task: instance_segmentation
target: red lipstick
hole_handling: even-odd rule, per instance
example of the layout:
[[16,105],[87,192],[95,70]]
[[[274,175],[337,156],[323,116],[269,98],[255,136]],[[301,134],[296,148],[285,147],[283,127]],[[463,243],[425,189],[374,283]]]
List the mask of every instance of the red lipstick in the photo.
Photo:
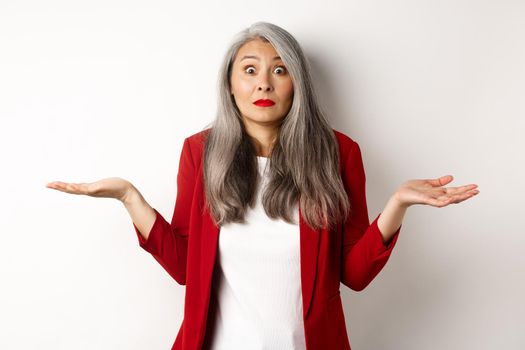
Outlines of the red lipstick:
[[254,102],[254,104],[258,106],[264,107],[268,107],[274,105],[275,103],[275,102],[269,99],[260,99]]

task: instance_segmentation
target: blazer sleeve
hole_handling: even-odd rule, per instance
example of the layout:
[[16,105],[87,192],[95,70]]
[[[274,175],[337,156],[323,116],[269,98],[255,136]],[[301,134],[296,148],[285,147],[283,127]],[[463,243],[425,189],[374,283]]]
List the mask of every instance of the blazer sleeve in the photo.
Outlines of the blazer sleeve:
[[190,220],[190,212],[196,179],[195,174],[195,166],[193,162],[190,146],[187,137],[184,141],[180,157],[177,179],[177,194],[171,222],[169,224],[157,210],[153,208],[156,214],[156,218],[146,241],[134,223],[133,224],[139,242],[139,246],[151,254],[164,269],[181,285],[186,285],[186,272],[189,228]]
[[349,197],[351,207],[349,216],[343,226],[343,259],[341,271],[341,282],[348,287],[356,291],[361,291],[370,283],[381,270],[388,260],[395,245],[402,225],[397,230],[392,238],[385,244],[377,223],[381,213],[376,218],[370,225],[366,197],[366,180],[360,147],[356,142],[352,140],[353,144],[345,162],[343,173],[343,181]]

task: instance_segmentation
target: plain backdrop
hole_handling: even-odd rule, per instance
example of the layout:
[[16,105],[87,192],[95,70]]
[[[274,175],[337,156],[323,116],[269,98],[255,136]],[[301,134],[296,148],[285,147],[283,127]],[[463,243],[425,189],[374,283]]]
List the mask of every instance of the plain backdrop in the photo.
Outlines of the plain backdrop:
[[203,129],[215,117],[217,70],[232,36],[257,20],[269,21],[285,28],[300,42],[312,66],[315,85],[332,126],[360,143],[366,172],[369,216],[373,220],[399,185],[406,180],[454,175],[453,186],[477,183],[481,194],[463,203],[440,208],[418,205],[408,209],[396,247],[386,266],[367,288],[359,293],[340,285],[351,347],[356,350],[525,349],[524,163],[525,101],[525,3],[520,0],[470,1],[466,0],[280,1],[253,2],[239,1],[17,1],[3,0],[0,4],[0,150],[1,154],[0,349],[131,349],[170,349],[181,323],[185,289],[176,283],[149,254],[140,248],[128,213],[118,200],[72,195],[46,188],[48,181],[90,182],[115,175],[130,180],[167,220],[171,220],[175,201],[178,162],[184,138]]

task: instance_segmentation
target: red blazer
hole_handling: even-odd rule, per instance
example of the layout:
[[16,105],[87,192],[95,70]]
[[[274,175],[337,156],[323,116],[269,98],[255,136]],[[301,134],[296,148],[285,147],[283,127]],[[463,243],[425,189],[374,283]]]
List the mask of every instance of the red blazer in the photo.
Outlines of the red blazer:
[[[378,216],[370,225],[365,194],[365,175],[360,148],[353,139],[334,129],[339,144],[341,177],[353,209],[347,221],[335,231],[312,230],[304,221],[299,207],[300,219],[299,223],[300,237],[301,277],[305,339],[308,350],[350,350],[340,292],[340,282],[355,291],[361,291],[373,280],[387,262],[398,237],[401,225],[386,247],[377,224]],[[205,348],[205,338],[209,312],[210,295],[220,227],[215,225],[208,211],[204,209],[204,194],[202,170],[202,160],[205,134],[211,129],[206,129],[186,138],[182,148],[177,178],[177,193],[174,211],[171,223],[165,220],[155,208],[156,218],[146,241],[140,234],[138,228],[133,224],[141,247],[152,255],[169,274],[181,285],[186,285],[183,321],[171,350],[195,350]]]

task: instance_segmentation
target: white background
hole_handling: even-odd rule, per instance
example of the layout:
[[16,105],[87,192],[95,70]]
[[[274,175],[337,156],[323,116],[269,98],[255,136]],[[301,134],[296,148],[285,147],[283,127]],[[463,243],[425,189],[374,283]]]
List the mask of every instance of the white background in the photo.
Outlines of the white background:
[[311,62],[316,86],[332,126],[356,140],[361,146],[367,177],[369,216],[372,221],[398,186],[405,180],[453,175],[451,186],[477,183],[481,194],[463,203],[442,208],[418,205],[408,209],[397,245],[385,268],[364,291],[357,293],[341,285],[350,342],[355,350],[488,349],[525,349],[525,273],[523,197],[525,109],[525,2],[518,0],[330,1],[203,2],[147,1],[1,1],[0,6],[0,140],[2,189],[0,263],[0,349],[170,349],[182,320],[185,288],[177,284],[148,253],[140,248],[127,211],[117,200],[67,194],[44,187],[48,181],[91,182],[111,175],[126,178],[138,188],[149,203],[170,220],[175,200],[178,162],[184,138],[204,128],[215,117],[217,73],[222,56],[233,35],[255,21],[264,20],[282,26],[297,38]]

